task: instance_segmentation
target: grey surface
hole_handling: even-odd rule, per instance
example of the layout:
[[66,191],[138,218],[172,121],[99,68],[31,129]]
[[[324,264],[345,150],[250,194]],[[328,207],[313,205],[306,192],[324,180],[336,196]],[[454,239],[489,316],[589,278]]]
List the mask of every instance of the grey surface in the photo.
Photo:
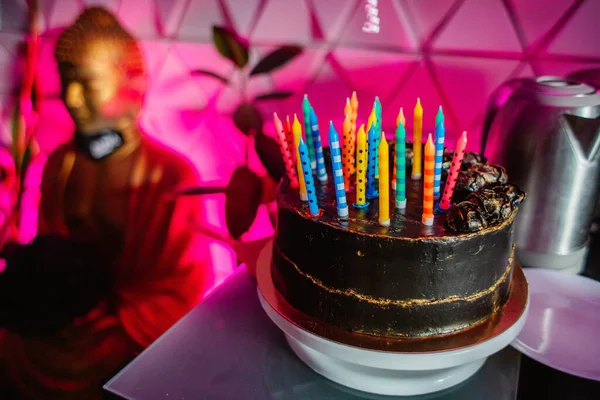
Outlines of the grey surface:
[[[156,399],[352,399],[393,399],[388,397],[370,395],[342,387],[318,375],[302,363],[287,346],[282,332],[271,322],[262,309],[257,296],[255,283],[244,268],[208,299],[192,311],[105,385],[105,390],[127,399],[151,400]],[[520,359],[520,354],[511,348],[507,348],[489,359],[478,373],[460,386],[431,395],[415,397],[402,397],[402,399],[470,399],[503,400],[516,398]]]

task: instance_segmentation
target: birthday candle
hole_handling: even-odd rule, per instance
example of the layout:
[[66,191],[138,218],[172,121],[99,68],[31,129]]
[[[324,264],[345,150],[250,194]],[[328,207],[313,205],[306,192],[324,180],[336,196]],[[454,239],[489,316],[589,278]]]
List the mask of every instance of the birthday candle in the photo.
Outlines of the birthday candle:
[[359,104],[356,93],[357,92],[353,91],[350,101],[352,109],[353,110],[351,120],[353,128],[353,132],[357,132],[357,127],[358,107]]
[[440,195],[440,188],[442,168],[445,134],[444,119],[442,117],[437,124],[435,134],[435,145],[436,149],[435,160],[434,188],[434,199],[439,199]]
[[[402,124],[405,128],[405,120],[403,112],[403,108],[401,107],[398,115],[396,119],[396,123],[397,129],[400,124]],[[394,163],[393,169],[392,190],[396,191],[397,177],[397,163]],[[394,158],[396,158],[396,148],[394,148],[394,154],[395,152]]]
[[396,208],[402,209],[406,208],[406,195],[405,191],[406,181],[406,133],[404,125],[402,121],[399,122],[396,132],[395,155],[395,165],[397,173],[395,180],[396,185],[395,202]]
[[299,184],[299,190],[300,200],[307,201],[308,197],[307,196],[306,185],[303,171],[301,162],[298,151],[298,147],[302,138],[302,129],[298,120],[296,114],[294,114],[294,121],[292,127],[294,138],[294,147],[296,150],[296,163],[297,173]]
[[311,168],[316,171],[316,157],[315,159],[313,140],[311,133],[310,111],[312,107],[308,99],[308,97],[305,93],[302,104],[303,116],[305,131],[306,140],[307,146],[309,153],[309,157],[311,161]]
[[364,125],[361,125],[357,135],[357,149],[356,158],[357,162],[356,185],[356,203],[354,203],[354,207],[359,208],[364,208],[370,204],[365,200],[367,159],[368,154],[366,132],[365,134]]
[[315,152],[317,172],[317,177],[321,183],[326,183],[328,179],[324,159],[320,133],[317,116],[311,106],[310,112],[311,130]]
[[330,146],[330,151],[332,166],[334,183],[338,216],[342,218],[348,218],[348,210],[342,165],[341,148],[340,150],[339,138],[331,120],[328,134]]
[[295,164],[296,161],[296,156],[295,151],[292,150],[295,149],[294,141],[294,137],[292,129],[292,124],[291,126],[289,115],[286,115],[286,119],[284,127],[285,128],[287,143],[288,141],[288,147],[290,148],[292,156],[292,159]]
[[378,191],[375,184],[375,164],[378,163],[376,150],[377,148],[377,137],[374,124],[372,124],[369,131],[368,136],[368,152],[367,175],[367,183],[366,196],[368,200],[378,197]]
[[355,171],[355,146],[354,133],[352,129],[352,124],[350,120],[350,115],[346,114],[343,125],[343,147],[342,156],[344,172],[344,181],[346,190],[350,190],[350,182],[351,176]]
[[434,205],[433,196],[434,170],[435,158],[435,146],[434,146],[431,133],[429,134],[428,139],[425,145],[424,180],[423,210],[422,219],[422,224],[429,226],[433,225],[433,203]]
[[289,148],[288,143],[283,125],[281,121],[278,117],[276,113],[274,113],[274,123],[276,130],[281,152],[286,168],[286,174],[290,182],[291,188],[298,188],[299,186],[296,169],[295,168],[290,147]]
[[309,159],[307,146],[300,137],[300,141],[298,149],[300,159],[306,185],[309,209],[309,213],[313,216],[319,216],[319,211],[313,179],[311,166],[310,165],[310,159]]
[[447,179],[442,199],[438,207],[444,212],[450,208],[451,201],[456,182],[456,180],[460,170],[467,142],[467,134],[465,130],[457,141],[454,152],[451,167],[447,177]]
[[379,147],[379,169],[380,173],[379,180],[379,223],[383,226],[390,226],[389,205],[389,146],[382,131]]
[[422,126],[423,110],[420,102],[420,98],[418,98],[414,111],[413,134],[413,155],[412,174],[411,176],[413,180],[419,180],[421,177],[421,167],[422,159],[421,161],[422,143]]
[[440,122],[440,121],[444,120],[444,116],[442,108],[442,107],[440,104],[438,111],[438,112],[436,115],[435,123],[436,127]]
[[[381,115],[381,104],[379,100],[378,96],[376,96],[374,101],[375,119],[376,125],[377,143],[376,141],[377,147],[377,159],[379,159],[379,144],[381,137],[382,132]],[[379,179],[379,163],[376,164],[375,177]]]

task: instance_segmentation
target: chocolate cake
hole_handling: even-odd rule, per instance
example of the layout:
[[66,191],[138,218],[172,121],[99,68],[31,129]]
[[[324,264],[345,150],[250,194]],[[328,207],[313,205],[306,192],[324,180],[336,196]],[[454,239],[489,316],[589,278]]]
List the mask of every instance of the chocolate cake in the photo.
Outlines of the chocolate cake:
[[[371,201],[368,207],[360,209],[350,206],[348,219],[338,218],[332,175],[326,184],[315,183],[320,214],[316,217],[309,214],[307,203],[300,200],[298,191],[283,179],[277,194],[278,216],[271,273],[276,288],[289,304],[305,314],[353,332],[390,337],[423,337],[446,334],[468,328],[487,319],[504,304],[508,296],[514,264],[513,225],[516,209],[525,196],[517,187],[508,183],[504,168],[487,164],[486,160],[474,153],[466,153],[457,181],[450,210],[445,213],[435,212],[433,226],[424,226],[421,220],[423,209],[423,180],[410,180],[411,155],[407,149],[406,209],[394,208],[394,198],[390,196],[390,227],[378,224],[378,200]],[[443,183],[453,154],[445,150],[442,181]],[[355,200],[355,193],[351,189],[347,194],[349,205]]]

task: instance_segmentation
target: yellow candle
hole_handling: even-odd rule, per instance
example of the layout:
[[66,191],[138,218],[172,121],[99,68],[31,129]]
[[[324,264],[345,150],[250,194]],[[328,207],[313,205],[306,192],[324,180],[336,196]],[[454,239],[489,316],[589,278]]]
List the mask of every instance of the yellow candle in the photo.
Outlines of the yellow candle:
[[382,132],[379,145],[379,223],[383,226],[390,226],[389,205],[389,148],[383,132]]
[[422,218],[422,224],[429,226],[433,225],[434,187],[435,154],[435,145],[433,144],[432,135],[429,133],[428,139],[425,145],[424,180],[423,211]]
[[356,203],[353,205],[357,208],[364,208],[369,204],[366,200],[366,183],[367,161],[367,139],[364,127],[364,125],[361,125],[357,136],[357,150],[356,157],[357,163],[356,186]]
[[370,130],[372,125],[376,123],[377,120],[375,110],[373,107],[371,114],[370,114],[368,119],[366,132],[368,133]]
[[354,132],[352,129],[352,124],[350,118],[350,114],[346,114],[343,125],[343,140],[342,157],[345,187],[348,192],[350,189],[350,182],[351,176],[355,171],[355,145]]
[[422,161],[421,157],[422,147],[422,126],[423,110],[420,102],[420,98],[418,98],[414,111],[413,136],[413,155],[412,174],[411,176],[413,180],[419,180],[421,177],[421,167]]
[[294,121],[292,127],[294,138],[294,145],[296,156],[296,164],[297,172],[299,183],[299,188],[300,198],[303,202],[308,200],[306,189],[306,185],[298,148],[302,134],[302,129],[295,113],[294,115]]

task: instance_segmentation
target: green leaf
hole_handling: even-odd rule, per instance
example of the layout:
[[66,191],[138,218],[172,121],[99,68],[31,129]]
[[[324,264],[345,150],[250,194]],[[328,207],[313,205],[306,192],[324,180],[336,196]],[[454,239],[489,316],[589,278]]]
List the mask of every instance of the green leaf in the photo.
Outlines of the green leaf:
[[196,187],[183,189],[177,192],[178,194],[183,196],[196,195],[202,195],[219,194],[227,192],[227,187],[211,186],[204,187]]
[[204,75],[212,77],[222,82],[227,85],[229,83],[228,79],[216,73],[206,70],[197,69],[192,71],[192,75]]
[[278,182],[286,173],[285,165],[281,153],[279,144],[273,139],[261,133],[256,136],[254,143],[256,152],[260,160],[267,170],[270,176],[274,178]]
[[234,239],[238,239],[242,235],[251,227],[256,217],[257,212],[261,202],[262,192],[262,183],[260,178],[248,168],[244,166],[237,169],[234,173],[229,183],[225,206],[226,225],[230,234]]
[[250,76],[267,73],[271,72],[283,66],[302,53],[303,49],[301,47],[292,45],[284,45],[275,50],[267,55],[254,67],[250,73]]
[[285,99],[290,97],[293,93],[289,91],[280,91],[278,92],[273,92],[265,94],[260,95],[255,97],[254,101],[258,102],[261,101],[279,99]]
[[221,55],[231,60],[240,69],[244,67],[248,62],[248,44],[246,40],[242,38],[234,31],[225,27],[213,26],[213,41],[217,49]]
[[233,121],[236,127],[244,134],[249,135],[251,132],[258,133],[262,132],[263,128],[264,121],[262,116],[260,112],[256,107],[251,104],[244,103],[239,105],[234,112],[233,117]]

